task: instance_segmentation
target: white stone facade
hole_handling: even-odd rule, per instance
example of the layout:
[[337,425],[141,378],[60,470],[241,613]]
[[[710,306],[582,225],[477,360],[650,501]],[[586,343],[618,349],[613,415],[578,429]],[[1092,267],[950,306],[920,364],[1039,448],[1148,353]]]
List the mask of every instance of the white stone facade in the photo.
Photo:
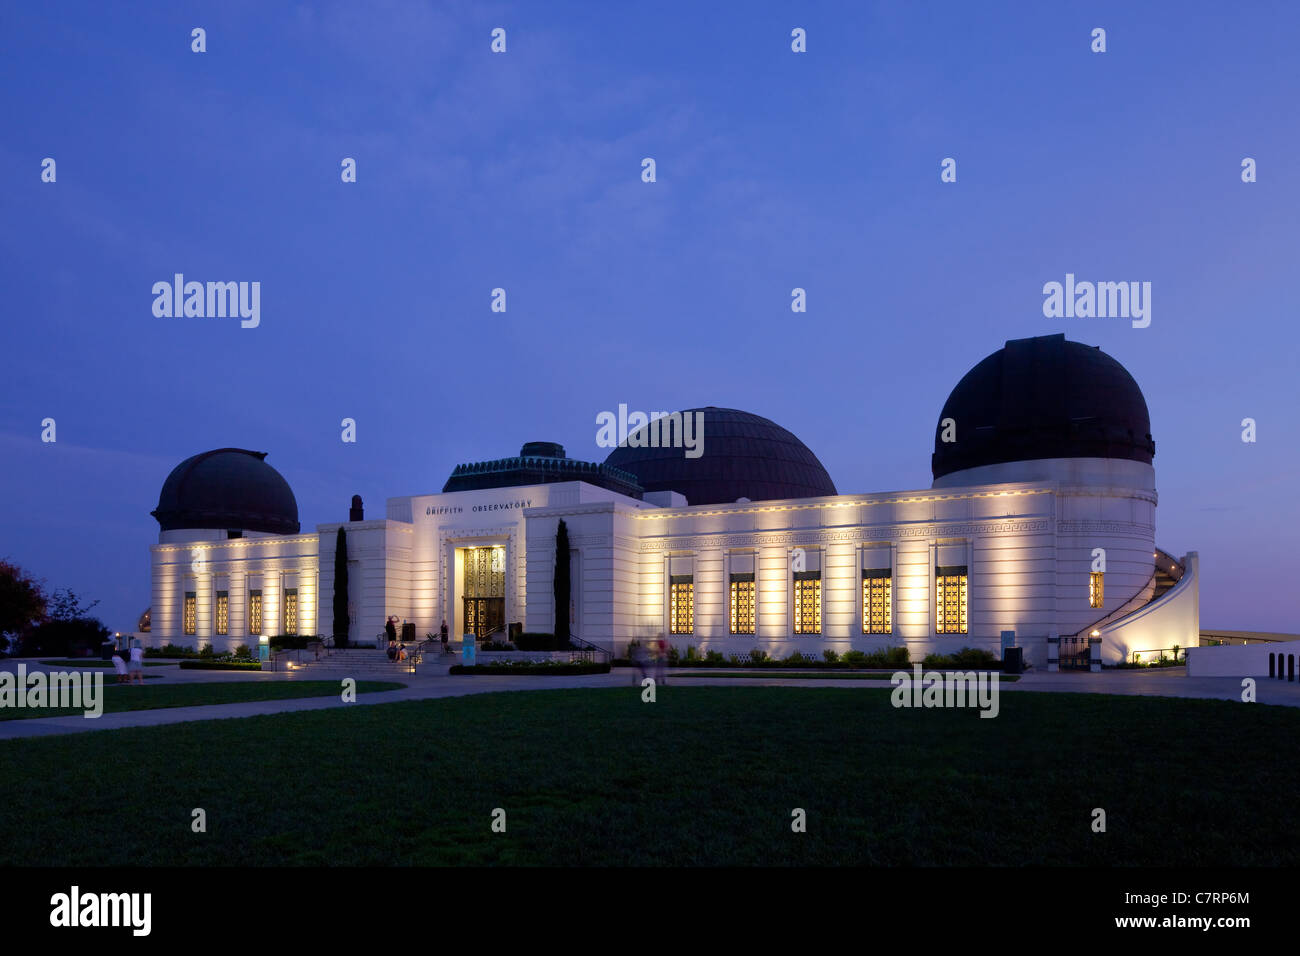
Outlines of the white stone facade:
[[[504,622],[521,622],[525,631],[552,632],[555,528],[564,519],[570,539],[572,634],[621,652],[630,640],[664,636],[678,646],[742,654],[759,647],[773,656],[906,646],[914,660],[971,646],[999,653],[1001,632],[1012,629],[1032,664],[1046,666],[1050,636],[1086,635],[1099,625],[1104,661],[1123,661],[1137,645],[1196,647],[1199,629],[1194,559],[1175,590],[1143,608],[1154,587],[1156,493],[1151,466],[1129,461],[1064,459],[988,466],[948,476],[925,490],[690,507],[672,493],[648,494],[643,502],[579,481],[388,499],[385,518],[318,525],[316,534],[225,536],[225,532],[167,531],[153,549],[153,626],[149,643],[213,644],[221,651],[281,631],[286,589],[297,589],[299,634],[331,632],[336,531],[343,526],[348,542],[350,639],[372,642],[390,614],[414,625],[418,639],[436,631],[444,618],[454,636],[464,628],[462,559],[466,548],[495,548],[505,571]],[[966,567],[966,634],[937,634],[936,567]],[[820,575],[821,633],[795,636],[792,622],[796,567]],[[863,634],[862,572],[891,577],[891,634]],[[733,573],[754,574],[755,634],[731,635],[728,584]],[[669,634],[669,580],[674,574],[693,581],[693,632]],[[1089,597],[1096,548],[1105,550],[1104,602],[1092,608]],[[248,633],[248,594],[253,587],[262,591],[262,635]],[[229,610],[225,636],[215,633],[217,592],[225,592]],[[185,594],[194,594],[194,634],[185,633]]]

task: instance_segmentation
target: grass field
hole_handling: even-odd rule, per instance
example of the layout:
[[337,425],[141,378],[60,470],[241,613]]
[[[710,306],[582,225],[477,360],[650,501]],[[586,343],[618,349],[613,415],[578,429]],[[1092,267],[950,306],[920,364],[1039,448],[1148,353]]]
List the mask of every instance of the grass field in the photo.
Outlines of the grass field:
[[[251,681],[200,682],[157,685],[122,685],[106,680],[104,687],[103,712],[108,713],[166,708],[337,695],[341,692],[340,682],[331,680],[275,682]],[[0,720],[27,719],[81,715],[83,710],[50,708],[22,709],[0,708]],[[407,685],[390,682],[359,681],[356,688],[359,693],[393,690]]]
[[[680,678],[769,679],[844,680],[865,680],[888,681],[893,678],[893,672],[861,672],[827,671],[819,672],[791,671],[776,668],[769,670],[743,671],[739,670],[721,671],[705,670],[697,671],[685,669],[673,672],[671,676],[674,681]],[[1014,683],[1020,679],[1017,675],[999,675],[999,682],[1004,683]]]
[[[642,704],[636,688],[506,693],[0,742],[0,865],[527,864],[1080,864],[1123,865],[1296,864],[1300,856],[1291,798],[1300,787],[1300,766],[1291,756],[1300,710],[1214,701],[1042,693],[1005,693],[997,719],[982,719],[972,710],[894,710],[887,689],[719,687],[661,688],[657,704]],[[206,809],[208,833],[190,832],[191,810]],[[807,811],[807,833],[791,832],[793,808]],[[506,810],[507,833],[491,832],[492,810]],[[1092,810],[1107,812],[1107,833],[1091,832]]]

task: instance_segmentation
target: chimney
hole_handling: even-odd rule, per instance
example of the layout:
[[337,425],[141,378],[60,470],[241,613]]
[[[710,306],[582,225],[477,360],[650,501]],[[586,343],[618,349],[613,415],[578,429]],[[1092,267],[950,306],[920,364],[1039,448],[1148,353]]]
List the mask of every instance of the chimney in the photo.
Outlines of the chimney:
[[364,520],[364,513],[362,500],[359,495],[353,495],[351,501],[351,505],[349,513],[349,522],[358,522]]

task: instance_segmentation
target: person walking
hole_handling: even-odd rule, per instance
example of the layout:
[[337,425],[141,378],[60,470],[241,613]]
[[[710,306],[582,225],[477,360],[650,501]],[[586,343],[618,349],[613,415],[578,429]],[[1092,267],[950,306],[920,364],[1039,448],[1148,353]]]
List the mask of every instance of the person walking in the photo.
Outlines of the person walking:
[[127,666],[121,655],[120,649],[115,648],[111,658],[116,676],[116,683],[122,684],[127,682],[128,675]]
[[143,685],[144,681],[143,666],[143,648],[138,640],[134,642],[130,651],[130,682]]
[[668,658],[668,643],[663,639],[658,639],[655,643],[654,674],[656,684],[666,686],[666,670]]

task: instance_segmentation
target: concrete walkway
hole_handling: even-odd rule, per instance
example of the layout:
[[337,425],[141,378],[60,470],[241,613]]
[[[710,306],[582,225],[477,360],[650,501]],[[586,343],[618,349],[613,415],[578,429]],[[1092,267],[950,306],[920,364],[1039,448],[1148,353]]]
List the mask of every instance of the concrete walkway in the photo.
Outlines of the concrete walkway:
[[[447,673],[448,664],[422,666],[418,674],[394,673],[389,679],[407,684],[400,690],[358,695],[356,703],[343,704],[341,695],[112,713],[93,719],[76,716],[0,721],[0,740],[241,717],[463,696],[471,694],[530,690],[623,687],[635,692],[636,672],[622,667],[608,674],[547,677],[506,676],[454,677]],[[1181,668],[1156,670],[1022,675],[1018,682],[999,684],[1002,692],[1062,692],[1241,700],[1241,681],[1237,678],[1187,678]],[[776,674],[741,678],[686,677],[684,671],[668,671],[668,686],[786,687],[889,690],[889,680],[793,679]],[[237,681],[307,681],[332,678],[313,677],[310,669],[285,673],[195,671],[163,666],[145,670],[164,677],[148,685]],[[1256,697],[1260,703],[1300,707],[1300,684],[1258,677]],[[55,666],[43,667],[34,660],[24,660],[28,670],[60,670]],[[0,670],[14,670],[19,660],[0,660]],[[358,679],[375,680],[386,678],[368,674]]]

